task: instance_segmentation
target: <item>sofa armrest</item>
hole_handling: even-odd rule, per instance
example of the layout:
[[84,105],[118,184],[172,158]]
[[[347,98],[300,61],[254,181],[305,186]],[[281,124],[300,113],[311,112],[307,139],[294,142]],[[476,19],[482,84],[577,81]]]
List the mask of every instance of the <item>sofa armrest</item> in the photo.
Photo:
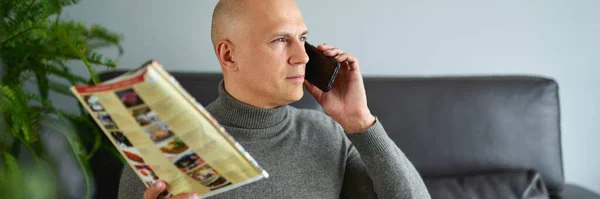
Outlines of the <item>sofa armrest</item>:
[[562,190],[558,195],[552,196],[552,199],[600,199],[600,195],[591,191],[587,189],[576,185],[570,184],[565,184]]

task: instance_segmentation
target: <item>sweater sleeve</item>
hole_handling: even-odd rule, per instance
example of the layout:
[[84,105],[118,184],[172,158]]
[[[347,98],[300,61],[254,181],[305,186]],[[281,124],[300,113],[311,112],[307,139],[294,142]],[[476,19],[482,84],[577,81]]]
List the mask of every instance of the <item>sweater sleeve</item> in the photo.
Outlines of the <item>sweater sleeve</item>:
[[145,185],[143,183],[135,173],[131,167],[127,165],[125,165],[122,172],[119,184],[118,197],[118,199],[124,199],[141,198],[143,197],[143,193],[146,189]]
[[348,198],[383,198],[387,199],[396,198],[425,199],[431,198],[425,185],[421,177],[412,164],[403,153],[387,135],[382,125],[378,121],[365,132],[347,135],[348,140],[352,143],[348,145],[348,160],[347,158],[342,197]]

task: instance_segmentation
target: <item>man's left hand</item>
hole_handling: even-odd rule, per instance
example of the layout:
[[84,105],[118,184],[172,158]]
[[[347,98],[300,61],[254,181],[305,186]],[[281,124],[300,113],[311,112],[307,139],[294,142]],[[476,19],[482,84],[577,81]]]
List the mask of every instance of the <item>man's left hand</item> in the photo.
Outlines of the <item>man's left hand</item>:
[[305,80],[304,84],[307,89],[315,98],[324,109],[327,114],[340,124],[346,133],[357,133],[365,131],[375,123],[375,118],[370,112],[368,108],[365,90],[362,77],[359,66],[358,60],[353,56],[347,53],[342,50],[326,44],[323,44],[316,47],[325,53],[325,55],[332,57],[340,63],[341,67],[332,88],[329,92],[323,92],[318,88]]

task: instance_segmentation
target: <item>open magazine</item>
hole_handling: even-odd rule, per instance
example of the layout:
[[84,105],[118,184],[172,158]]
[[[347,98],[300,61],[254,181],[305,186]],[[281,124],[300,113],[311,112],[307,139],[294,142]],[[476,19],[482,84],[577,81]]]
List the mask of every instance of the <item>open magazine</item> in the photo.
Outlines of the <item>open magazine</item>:
[[201,198],[211,196],[268,177],[268,173],[261,168],[258,164],[192,96],[155,60],[151,60],[139,68],[107,81],[92,86],[73,86],[71,90],[125,159],[130,167],[134,170],[147,187],[155,180],[160,179],[168,183],[167,192],[164,196],[174,195],[184,192],[197,193]]

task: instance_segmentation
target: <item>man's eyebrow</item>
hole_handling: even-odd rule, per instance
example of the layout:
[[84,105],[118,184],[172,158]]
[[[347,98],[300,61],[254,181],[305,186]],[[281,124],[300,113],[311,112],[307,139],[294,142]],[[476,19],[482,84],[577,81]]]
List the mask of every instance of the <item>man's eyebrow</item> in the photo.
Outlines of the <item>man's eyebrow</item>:
[[[273,35],[272,37],[284,36],[287,37],[292,37],[292,34],[288,32],[278,32],[274,34]],[[307,29],[306,31],[302,32],[301,36],[302,35],[303,36],[308,34],[309,33]]]

